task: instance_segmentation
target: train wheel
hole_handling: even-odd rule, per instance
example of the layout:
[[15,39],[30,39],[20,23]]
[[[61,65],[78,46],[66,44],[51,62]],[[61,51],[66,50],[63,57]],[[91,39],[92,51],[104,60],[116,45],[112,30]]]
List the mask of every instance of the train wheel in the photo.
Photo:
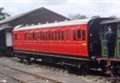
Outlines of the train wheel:
[[85,64],[83,64],[80,69],[83,75],[87,75],[89,71],[89,65],[87,64],[83,65]]
[[24,62],[24,59],[22,58],[18,58],[19,60],[19,62]]
[[88,74],[89,70],[89,68],[88,64],[84,65],[82,65],[84,64],[73,67],[67,67],[69,68],[69,72],[72,73],[78,74],[79,75],[84,75],[84,76]]
[[32,63],[31,59],[29,58],[25,58],[25,63],[29,65]]
[[116,65],[113,69],[113,73],[116,75],[120,76],[120,65]]

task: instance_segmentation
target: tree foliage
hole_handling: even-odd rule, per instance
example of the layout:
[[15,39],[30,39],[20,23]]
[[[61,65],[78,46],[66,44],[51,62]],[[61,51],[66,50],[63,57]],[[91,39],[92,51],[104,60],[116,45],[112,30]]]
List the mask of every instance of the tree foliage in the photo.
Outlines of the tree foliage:
[[4,8],[2,6],[0,9],[0,20],[2,20],[10,16],[8,13],[3,12]]

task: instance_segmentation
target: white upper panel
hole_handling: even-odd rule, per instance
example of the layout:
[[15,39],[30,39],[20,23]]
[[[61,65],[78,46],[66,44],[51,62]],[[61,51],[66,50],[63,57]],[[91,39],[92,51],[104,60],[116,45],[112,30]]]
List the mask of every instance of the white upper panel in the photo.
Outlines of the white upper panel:
[[86,24],[88,23],[90,19],[81,19],[83,20],[78,20],[64,21],[60,22],[48,23],[44,24],[32,25],[28,26],[20,27],[20,25],[14,28],[13,31],[19,31],[33,29],[45,28],[49,28],[61,26],[66,26],[73,25]]

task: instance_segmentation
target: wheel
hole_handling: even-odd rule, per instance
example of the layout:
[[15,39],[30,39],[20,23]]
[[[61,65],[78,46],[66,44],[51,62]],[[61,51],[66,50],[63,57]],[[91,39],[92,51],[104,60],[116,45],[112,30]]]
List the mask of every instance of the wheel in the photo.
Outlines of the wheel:
[[120,65],[116,65],[113,69],[112,72],[113,70],[113,74],[120,76]]
[[89,71],[89,65],[87,64],[83,65],[85,64],[83,64],[80,69],[83,75],[87,75]]

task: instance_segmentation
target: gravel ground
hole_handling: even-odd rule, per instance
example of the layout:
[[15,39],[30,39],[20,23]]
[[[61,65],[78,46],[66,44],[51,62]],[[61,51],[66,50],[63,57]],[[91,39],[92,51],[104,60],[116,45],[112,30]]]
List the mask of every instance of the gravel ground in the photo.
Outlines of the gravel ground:
[[[81,76],[73,74],[68,73],[66,70],[52,67],[41,65],[34,64],[30,65],[24,64],[17,62],[17,59],[15,58],[11,58],[1,57],[0,60],[0,64],[9,65],[11,67],[12,67],[25,71],[33,73],[37,75],[38,75],[52,79],[57,80],[60,82],[65,83],[111,83],[104,78],[100,76],[89,75],[85,76]],[[36,82],[31,80],[29,83],[51,83],[47,80],[42,80],[45,82]]]
[[20,83],[20,82],[16,80],[5,75],[1,73],[0,74],[0,83]]

